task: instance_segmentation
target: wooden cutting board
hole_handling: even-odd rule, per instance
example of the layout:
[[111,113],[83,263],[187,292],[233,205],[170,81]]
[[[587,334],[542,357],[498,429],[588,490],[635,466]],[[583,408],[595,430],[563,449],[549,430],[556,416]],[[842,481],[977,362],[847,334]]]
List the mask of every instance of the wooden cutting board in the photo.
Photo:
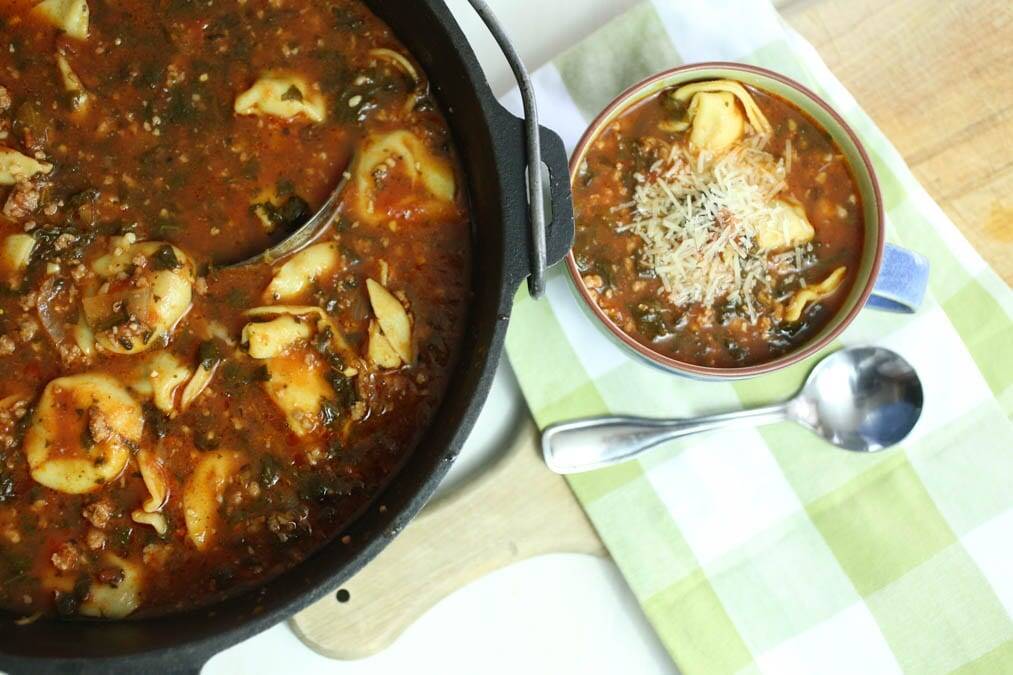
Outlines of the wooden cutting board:
[[[789,22],[816,46],[827,63],[901,152],[924,186],[1007,283],[1013,283],[1013,4],[1008,0],[975,0],[948,2],[941,0],[781,0],[776,3]],[[440,599],[487,573],[523,559],[552,552],[580,552],[605,556],[604,549],[563,479],[548,472],[541,461],[534,424],[529,420],[499,462],[471,483],[430,506],[395,542],[344,587],[347,596],[325,598],[293,619],[292,628],[307,645],[325,655],[341,659],[362,658],[383,649]]]
[[542,461],[537,430],[527,414],[510,448],[476,479],[429,505],[422,514],[369,565],[353,578],[334,596],[325,598],[297,615],[290,624],[298,636],[315,651],[337,659],[364,658],[388,646],[413,622],[445,596],[485,574],[527,558],[552,552],[569,552],[606,555],[605,550],[563,478],[549,472]]

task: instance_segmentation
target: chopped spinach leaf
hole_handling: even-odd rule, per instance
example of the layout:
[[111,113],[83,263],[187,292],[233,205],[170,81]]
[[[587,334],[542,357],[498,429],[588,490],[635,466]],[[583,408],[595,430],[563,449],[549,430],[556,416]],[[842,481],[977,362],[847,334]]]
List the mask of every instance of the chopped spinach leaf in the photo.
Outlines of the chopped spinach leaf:
[[15,498],[15,485],[14,478],[5,472],[0,473],[0,504]]
[[220,440],[213,430],[201,429],[195,429],[193,435],[193,441],[195,446],[202,451],[211,451],[217,449],[220,445]]
[[149,401],[143,405],[143,411],[147,428],[151,429],[156,438],[161,439],[167,437],[169,430],[169,418],[160,410],[155,405]]
[[301,90],[295,85],[291,85],[281,96],[281,101],[294,101],[301,102],[304,100]]
[[348,409],[356,402],[357,398],[355,387],[351,378],[338,371],[332,371],[329,377],[329,380],[336,395],[338,404],[344,409]]
[[215,340],[207,340],[200,343],[198,350],[198,363],[204,370],[209,371],[218,363],[222,360],[222,356],[220,348],[218,344]]
[[260,483],[265,489],[269,489],[275,486],[279,482],[281,473],[281,466],[279,461],[272,455],[267,454],[261,459]]
[[326,399],[321,399],[320,404],[321,412],[321,416],[323,423],[326,427],[333,428],[337,426],[341,420],[341,412],[337,404],[333,401]]
[[269,201],[255,204],[250,207],[253,212],[263,215],[272,225],[281,227],[286,230],[290,230],[303,224],[311,215],[310,208],[307,202],[299,196],[291,195],[282,204],[276,205]]
[[157,249],[157,250],[151,257],[152,266],[157,270],[163,271],[170,270],[176,270],[182,267],[182,264],[176,255],[172,245],[165,244]]

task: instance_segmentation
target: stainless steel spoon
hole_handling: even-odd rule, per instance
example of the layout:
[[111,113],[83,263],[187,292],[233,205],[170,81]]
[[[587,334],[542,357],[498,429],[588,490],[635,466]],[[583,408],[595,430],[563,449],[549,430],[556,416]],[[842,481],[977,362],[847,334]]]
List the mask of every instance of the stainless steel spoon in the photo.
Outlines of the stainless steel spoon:
[[225,269],[232,269],[260,263],[272,263],[307,246],[315,240],[330,223],[340,210],[344,191],[351,177],[350,170],[354,162],[354,156],[349,159],[348,168],[343,173],[340,181],[326,201],[310,219],[280,242],[257,255],[239,262],[226,265]]
[[859,452],[877,452],[900,442],[911,432],[920,416],[923,404],[923,393],[920,379],[911,365],[895,352],[880,347],[862,347],[842,350],[826,358],[815,367],[798,395],[786,403],[755,409],[691,419],[666,420],[629,417],[602,417],[563,423],[548,427],[542,435],[544,459],[552,471],[563,474],[579,473],[626,461],[661,443],[693,434],[732,427],[760,425],[789,420],[799,423],[838,447]]

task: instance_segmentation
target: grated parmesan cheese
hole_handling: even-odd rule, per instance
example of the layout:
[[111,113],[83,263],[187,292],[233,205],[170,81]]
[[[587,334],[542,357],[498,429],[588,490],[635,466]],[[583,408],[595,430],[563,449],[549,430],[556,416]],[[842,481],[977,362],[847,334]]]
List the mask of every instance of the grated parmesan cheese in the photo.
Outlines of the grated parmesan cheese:
[[664,159],[654,164],[647,175],[636,174],[633,201],[613,209],[629,216],[616,226],[617,231],[636,233],[643,241],[641,253],[645,263],[655,270],[669,299],[675,306],[702,305],[709,308],[722,301],[734,305],[734,312],[753,325],[759,320],[758,308],[774,299],[774,273],[779,277],[801,271],[804,260],[800,247],[770,257],[756,245],[760,225],[772,225],[788,234],[783,209],[775,208],[773,199],[787,190],[785,163],[761,148],[768,138],[755,134],[725,154],[714,157],[705,151],[696,153],[681,145],[673,145]]

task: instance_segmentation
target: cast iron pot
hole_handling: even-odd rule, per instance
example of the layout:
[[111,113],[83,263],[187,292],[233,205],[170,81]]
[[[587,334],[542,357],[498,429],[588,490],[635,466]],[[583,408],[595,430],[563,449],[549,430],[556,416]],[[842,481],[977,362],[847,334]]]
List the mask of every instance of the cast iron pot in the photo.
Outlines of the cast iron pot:
[[[206,608],[158,618],[112,622],[41,620],[26,626],[14,626],[14,616],[0,616],[0,670],[10,673],[135,672],[197,672],[211,656],[284,620],[319,599],[330,594],[384,548],[422,508],[452,464],[469,433],[486,398],[501,353],[513,299],[521,283],[541,266],[533,253],[538,247],[528,219],[527,160],[524,123],[499,106],[469,45],[442,0],[366,0],[366,4],[391,27],[429,73],[436,98],[447,115],[466,171],[473,219],[473,298],[462,350],[446,396],[427,433],[400,471],[394,475],[374,503],[333,541],[288,572],[251,591]],[[565,255],[573,240],[573,219],[565,148],[555,133],[541,129],[542,157],[550,176],[547,199],[553,218],[546,232],[546,262],[555,263]],[[382,502],[387,508],[381,512],[375,505]]]

